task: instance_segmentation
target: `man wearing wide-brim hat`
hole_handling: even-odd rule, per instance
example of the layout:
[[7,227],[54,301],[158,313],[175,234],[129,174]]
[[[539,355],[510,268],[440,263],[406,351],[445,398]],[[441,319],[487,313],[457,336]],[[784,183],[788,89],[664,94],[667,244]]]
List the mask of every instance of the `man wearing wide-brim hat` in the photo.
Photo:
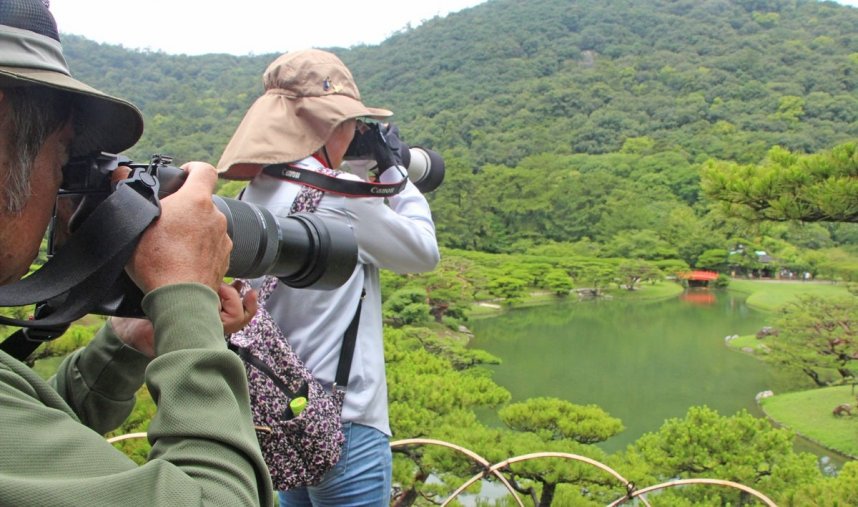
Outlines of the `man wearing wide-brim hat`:
[[[389,269],[401,274],[433,270],[440,260],[430,208],[422,193],[409,181],[405,181],[405,170],[392,147],[397,143],[395,127],[383,126],[391,145],[375,147],[373,160],[348,162],[352,172],[341,171],[344,157],[358,129],[367,129],[366,122],[384,120],[393,114],[388,110],[364,106],[351,72],[335,54],[315,49],[288,52],[271,63],[263,75],[264,94],[254,102],[226,147],[217,168],[224,178],[251,180],[240,198],[267,208],[280,217],[304,210],[305,201],[313,201],[314,213],[324,219],[348,224],[354,231],[358,246],[358,263],[350,279],[336,290],[295,289],[280,282],[264,306],[307,367],[323,384],[334,384],[342,340],[363,295],[355,350],[345,394],[342,419],[346,439],[339,463],[317,484],[293,488],[280,493],[281,506],[305,505],[328,506],[388,506],[391,483],[390,429],[384,364],[379,269]],[[403,190],[387,198],[358,197],[325,191],[309,192],[302,185],[279,177],[272,164],[321,173],[343,180],[359,181],[372,175],[378,184],[404,184]]]
[[[224,219],[210,199],[217,177],[213,167],[200,161],[184,165],[189,174],[183,188],[162,201],[160,218],[144,232],[125,270],[145,294],[142,306],[149,319],[112,319],[85,347],[66,357],[49,383],[7,352],[0,349],[0,504],[9,506],[272,505],[272,488],[251,421],[246,379],[241,361],[224,345],[222,316],[231,327],[247,321],[237,292],[221,284],[232,247]],[[96,151],[120,152],[132,146],[144,131],[141,111],[125,101],[105,94],[72,78],[62,52],[56,24],[45,3],[39,0],[0,0],[0,267],[0,283],[5,295],[14,290],[39,250],[63,176],[62,169],[69,157]],[[135,394],[145,380],[158,408],[147,430],[152,449],[146,463],[140,466],[107,442],[103,435],[123,422],[135,405]],[[0,347],[16,354],[18,350],[3,343]]]

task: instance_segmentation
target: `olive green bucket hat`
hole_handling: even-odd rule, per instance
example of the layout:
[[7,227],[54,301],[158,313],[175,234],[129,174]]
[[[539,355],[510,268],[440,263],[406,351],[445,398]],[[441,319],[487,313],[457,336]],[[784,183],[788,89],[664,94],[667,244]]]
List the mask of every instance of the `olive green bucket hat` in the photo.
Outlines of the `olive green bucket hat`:
[[143,133],[143,118],[141,112],[129,102],[110,96],[73,78],[63,55],[56,23],[45,2],[41,0],[1,0],[0,5],[0,87],[43,86],[72,93],[75,101],[76,133],[71,148],[71,156],[86,154],[95,151],[118,153],[133,146]]
[[361,101],[359,90],[350,71],[335,54],[315,49],[307,49],[283,54],[269,65],[263,76],[264,94],[255,101],[248,111],[226,147],[218,164],[218,170],[222,177],[230,179],[252,179],[264,165],[290,162],[302,159],[314,153],[324,145],[337,125],[348,119],[363,118],[383,119],[392,115],[390,110],[366,107]]

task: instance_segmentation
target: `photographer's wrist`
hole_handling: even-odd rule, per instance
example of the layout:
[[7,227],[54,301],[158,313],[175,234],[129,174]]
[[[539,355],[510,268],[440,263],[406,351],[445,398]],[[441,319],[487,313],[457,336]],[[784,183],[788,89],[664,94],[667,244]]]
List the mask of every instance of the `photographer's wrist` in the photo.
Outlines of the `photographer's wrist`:
[[155,354],[154,345],[154,332],[151,322],[145,319],[130,318],[110,317],[107,321],[106,326],[116,337],[128,347],[149,358],[153,358]]
[[381,172],[379,178],[379,182],[385,184],[395,184],[400,182],[407,178],[407,173],[404,168],[400,165],[392,165],[385,170]]

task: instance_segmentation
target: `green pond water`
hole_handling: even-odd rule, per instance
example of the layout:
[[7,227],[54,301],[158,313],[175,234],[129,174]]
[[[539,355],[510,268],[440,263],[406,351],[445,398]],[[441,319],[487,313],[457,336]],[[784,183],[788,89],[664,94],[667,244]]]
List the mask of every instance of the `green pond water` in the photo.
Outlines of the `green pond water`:
[[[579,404],[596,404],[624,422],[625,431],[601,444],[608,453],[620,450],[646,432],[655,431],[669,418],[683,418],[690,406],[706,405],[724,415],[731,415],[743,409],[759,416],[763,415],[755,404],[755,395],[763,390],[783,391],[788,381],[765,364],[749,355],[729,349],[725,344],[725,336],[752,334],[770,323],[771,316],[753,310],[745,305],[743,295],[726,291],[711,291],[655,302],[613,300],[577,301],[511,311],[496,317],[474,320],[470,326],[475,336],[470,345],[498,356],[503,362],[494,368],[493,380],[511,392],[513,401],[542,396],[555,397]],[[480,415],[492,424],[493,415],[486,412]]]

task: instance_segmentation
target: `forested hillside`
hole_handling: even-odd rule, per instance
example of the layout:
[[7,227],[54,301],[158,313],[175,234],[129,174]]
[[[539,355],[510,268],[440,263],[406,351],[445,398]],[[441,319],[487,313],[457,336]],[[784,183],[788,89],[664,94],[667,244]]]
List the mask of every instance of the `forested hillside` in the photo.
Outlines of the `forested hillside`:
[[[402,31],[380,45],[335,50],[353,70],[367,103],[391,108],[408,144],[432,146],[444,154],[448,164],[447,183],[431,197],[441,240],[445,246],[500,252],[521,252],[550,240],[587,255],[682,259],[693,266],[706,250],[726,248],[735,238],[754,236],[759,248],[778,249],[785,244],[816,248],[855,243],[856,233],[852,225],[780,226],[774,230],[751,230],[711,211],[699,193],[699,170],[707,159],[747,164],[761,163],[774,145],[798,154],[822,152],[858,137],[858,9],[812,0],[532,0],[490,0],[484,4]],[[276,55],[237,57],[227,55],[181,56],[132,51],[65,35],[71,68],[84,80],[128,98],[141,106],[147,119],[146,134],[130,154],[141,159],[154,152],[173,154],[179,161],[193,159],[215,160],[248,106],[261,91],[261,72]]]
[[[773,144],[810,152],[858,136],[858,54],[858,9],[812,0],[577,0],[491,1],[394,36],[381,45],[336,50],[353,70],[367,100],[390,105],[412,142],[431,143],[443,149],[464,147],[475,162],[513,165],[527,155],[542,153],[604,153],[620,150],[627,138],[649,135],[659,148],[681,147],[693,155],[755,161]],[[244,57],[217,55],[191,57],[129,51],[65,36],[71,66],[82,78],[124,95],[141,105],[149,120],[146,139],[151,146],[177,138],[166,133],[197,134],[211,149],[212,158],[248,103],[261,89],[260,73],[275,55]]]
[[681,149],[697,160],[710,156],[754,162],[773,144],[804,151],[815,151],[858,135],[858,74],[858,10],[816,1],[788,0],[619,0],[597,1],[539,0],[531,1],[497,0],[395,37],[378,48],[360,48],[344,55],[372,94],[393,104],[403,125],[417,124],[424,139],[449,147],[464,147],[478,165],[487,162],[514,165],[525,156],[540,153],[603,153],[619,151],[630,137],[650,136],[656,149]]

